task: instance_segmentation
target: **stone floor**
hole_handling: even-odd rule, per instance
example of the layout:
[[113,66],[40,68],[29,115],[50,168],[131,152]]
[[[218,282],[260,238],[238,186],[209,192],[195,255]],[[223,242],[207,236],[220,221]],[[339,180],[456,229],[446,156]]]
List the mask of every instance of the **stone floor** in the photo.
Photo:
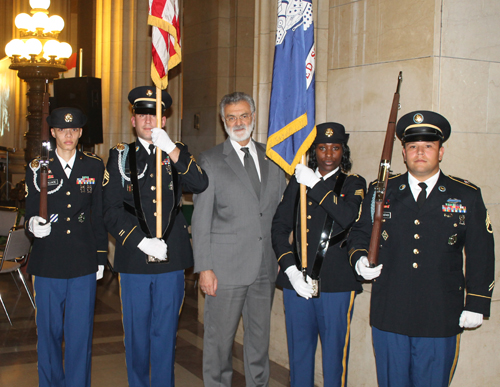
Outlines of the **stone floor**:
[[[23,288],[19,292],[12,277],[8,274],[0,275],[0,292],[13,323],[11,327],[0,305],[0,386],[11,387],[29,387],[38,385],[37,365],[35,313]],[[126,372],[118,281],[117,276],[106,270],[104,278],[98,282],[94,324],[92,376],[92,387],[127,386],[127,376]],[[177,343],[175,373],[177,386],[185,386],[194,387],[203,386],[202,373],[203,327],[197,320],[197,299],[198,293],[195,287],[195,275],[188,273],[185,281],[186,297],[180,319]],[[234,370],[233,387],[245,386],[242,345],[235,343],[233,349],[233,364]],[[288,369],[272,362],[270,387],[288,386]]]

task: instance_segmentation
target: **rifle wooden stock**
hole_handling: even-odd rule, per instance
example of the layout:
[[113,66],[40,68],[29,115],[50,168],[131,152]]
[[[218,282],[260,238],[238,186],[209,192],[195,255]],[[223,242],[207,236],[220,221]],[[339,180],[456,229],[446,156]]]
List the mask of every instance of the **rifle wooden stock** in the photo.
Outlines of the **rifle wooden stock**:
[[383,218],[383,208],[386,193],[387,183],[390,171],[396,127],[397,116],[398,114],[400,94],[399,93],[402,80],[402,72],[400,72],[398,78],[397,88],[394,95],[388,124],[380,163],[378,176],[375,191],[375,210],[369,249],[367,257],[371,267],[378,265],[379,244]]
[[50,150],[49,130],[49,126],[47,122],[47,118],[49,114],[49,94],[46,92],[43,99],[42,123],[41,134],[41,146],[40,169],[40,192],[39,215],[41,217],[48,221],[47,197],[48,177],[49,149]]

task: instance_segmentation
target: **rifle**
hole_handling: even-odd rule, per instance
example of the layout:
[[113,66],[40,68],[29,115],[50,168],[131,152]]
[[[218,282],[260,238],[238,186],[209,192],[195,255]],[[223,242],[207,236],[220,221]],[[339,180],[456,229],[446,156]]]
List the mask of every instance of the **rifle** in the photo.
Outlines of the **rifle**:
[[375,267],[378,263],[379,245],[383,216],[383,207],[385,200],[387,185],[391,164],[395,135],[397,116],[399,108],[399,102],[400,96],[399,92],[402,81],[402,71],[399,72],[397,87],[393,100],[382,153],[377,181],[375,188],[375,207],[374,218],[368,254],[368,260],[371,267]]
[[43,99],[42,117],[41,140],[40,172],[40,192],[39,215],[47,221],[51,221],[48,219],[47,198],[48,176],[49,153],[50,149],[49,130],[49,125],[47,121],[47,118],[49,114],[49,93],[45,91]]

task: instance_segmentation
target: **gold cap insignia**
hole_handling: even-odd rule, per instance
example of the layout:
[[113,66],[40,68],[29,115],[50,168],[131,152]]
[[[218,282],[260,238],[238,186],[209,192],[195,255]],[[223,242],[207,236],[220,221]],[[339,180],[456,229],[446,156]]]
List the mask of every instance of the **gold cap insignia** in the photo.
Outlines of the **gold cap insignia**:
[[148,89],[146,93],[147,96],[150,97],[153,95],[153,91],[150,89]]
[[327,128],[325,132],[325,134],[327,137],[331,137],[334,133],[334,132],[331,128]]
[[73,121],[73,115],[71,113],[67,113],[69,114],[66,114],[64,118],[65,122],[69,122],[68,123]]
[[418,113],[413,116],[413,121],[417,124],[419,124],[423,122],[424,120],[424,116],[420,113]]

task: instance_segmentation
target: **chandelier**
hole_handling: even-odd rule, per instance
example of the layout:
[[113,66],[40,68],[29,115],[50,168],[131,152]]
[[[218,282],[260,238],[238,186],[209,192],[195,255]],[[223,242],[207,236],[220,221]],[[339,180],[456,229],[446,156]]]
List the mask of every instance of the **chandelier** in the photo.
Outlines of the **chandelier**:
[[24,65],[42,65],[55,66],[62,71],[66,71],[65,62],[72,54],[72,47],[67,43],[58,41],[58,37],[64,26],[64,21],[60,16],[56,15],[48,16],[48,9],[50,5],[50,0],[30,0],[29,3],[32,9],[30,12],[31,16],[25,13],[18,14],[15,19],[15,24],[20,33],[20,39],[14,39],[7,43],[5,50],[6,54],[11,58],[11,63],[17,67],[21,67]]

